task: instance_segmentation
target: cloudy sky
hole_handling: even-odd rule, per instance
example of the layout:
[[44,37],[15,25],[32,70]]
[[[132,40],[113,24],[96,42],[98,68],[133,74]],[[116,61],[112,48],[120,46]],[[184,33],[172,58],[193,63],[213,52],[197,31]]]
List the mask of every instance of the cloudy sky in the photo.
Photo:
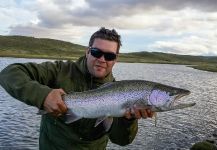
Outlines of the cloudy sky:
[[102,26],[115,29],[122,35],[122,45],[121,52],[150,51],[154,51],[179,54],[196,55],[217,56],[217,0],[132,0],[1,0],[0,7],[0,35],[21,35],[45,38],[50,38],[68,41],[86,46],[88,45],[89,38],[93,32],[97,30]]

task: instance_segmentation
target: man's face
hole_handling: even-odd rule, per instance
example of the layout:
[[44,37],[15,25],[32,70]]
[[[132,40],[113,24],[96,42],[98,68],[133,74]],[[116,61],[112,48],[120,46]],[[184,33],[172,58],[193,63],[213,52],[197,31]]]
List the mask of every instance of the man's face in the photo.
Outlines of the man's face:
[[[111,72],[114,65],[116,63],[116,59],[111,61],[109,61],[105,60],[104,55],[102,57],[98,58],[95,57],[91,55],[91,54],[88,48],[86,52],[87,63],[87,66],[90,73],[91,74],[95,77],[99,78],[103,78]],[[116,42],[102,39],[96,38],[98,39],[95,39],[92,46],[90,47],[95,48],[97,48],[101,50],[102,52],[117,53],[117,48],[118,44]]]

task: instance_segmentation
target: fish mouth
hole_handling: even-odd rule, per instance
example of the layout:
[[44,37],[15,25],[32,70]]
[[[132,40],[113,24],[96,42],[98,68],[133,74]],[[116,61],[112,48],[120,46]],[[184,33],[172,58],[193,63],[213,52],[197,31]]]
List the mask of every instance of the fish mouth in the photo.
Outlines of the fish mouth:
[[170,106],[171,106],[171,109],[182,109],[187,107],[191,107],[195,105],[196,103],[195,102],[189,103],[182,103],[180,100],[181,98],[190,94],[192,92],[188,91],[183,92],[185,93],[181,93],[177,95],[176,95]]
[[175,97],[174,102],[185,96],[190,95],[191,92],[190,91],[186,91],[186,92],[179,94],[176,96]]

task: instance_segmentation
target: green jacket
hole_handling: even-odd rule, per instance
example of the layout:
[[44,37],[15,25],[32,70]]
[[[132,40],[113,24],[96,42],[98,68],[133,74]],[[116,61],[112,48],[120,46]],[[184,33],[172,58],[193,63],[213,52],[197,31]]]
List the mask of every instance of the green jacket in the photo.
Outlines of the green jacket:
[[[115,80],[111,72],[104,80],[100,80],[91,76],[87,71],[86,58],[82,57],[76,62],[69,61],[65,62],[61,61],[51,62],[46,62],[39,64],[34,63],[16,64],[10,65],[0,72],[0,84],[8,93],[17,99],[29,105],[38,107],[39,109],[43,109],[43,103],[46,97],[51,90],[57,88],[62,88],[67,93],[73,91],[79,92],[96,88],[107,82],[111,82]],[[70,124],[65,124],[63,116],[56,118],[48,114],[42,116],[41,122],[39,142],[39,146],[41,150],[69,150],[80,149],[84,150],[88,149],[106,149],[106,146],[109,139],[114,143],[123,146],[132,142],[137,132],[138,126],[137,120],[128,120],[124,118],[114,118],[112,126],[110,130],[106,132],[101,124],[96,127],[94,127],[96,119],[82,119]]]

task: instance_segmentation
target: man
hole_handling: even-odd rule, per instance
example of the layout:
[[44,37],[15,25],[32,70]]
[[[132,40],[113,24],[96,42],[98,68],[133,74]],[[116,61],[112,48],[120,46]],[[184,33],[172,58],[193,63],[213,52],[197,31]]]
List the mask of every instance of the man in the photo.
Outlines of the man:
[[5,68],[0,74],[0,83],[5,90],[14,97],[27,104],[38,107],[40,109],[47,110],[48,114],[42,116],[40,131],[39,146],[41,150],[52,150],[91,149],[105,149],[109,139],[114,143],[124,146],[132,142],[137,132],[138,126],[137,119],[151,117],[154,115],[150,110],[141,110],[133,109],[129,110],[125,113],[125,117],[117,118],[113,118],[113,123],[109,131],[105,130],[102,124],[100,124],[96,127],[94,127],[96,119],[82,119],[70,124],[64,124],[64,115],[67,111],[67,108],[63,101],[61,96],[66,93],[73,91],[80,92],[96,88],[107,82],[114,82],[115,80],[112,74],[112,68],[116,62],[121,44],[120,36],[114,29],[112,30],[101,28],[92,35],[89,42],[89,46],[86,52],[86,56],[79,58],[77,62],[67,61],[46,62],[39,64],[34,63],[18,64],[13,64]]

